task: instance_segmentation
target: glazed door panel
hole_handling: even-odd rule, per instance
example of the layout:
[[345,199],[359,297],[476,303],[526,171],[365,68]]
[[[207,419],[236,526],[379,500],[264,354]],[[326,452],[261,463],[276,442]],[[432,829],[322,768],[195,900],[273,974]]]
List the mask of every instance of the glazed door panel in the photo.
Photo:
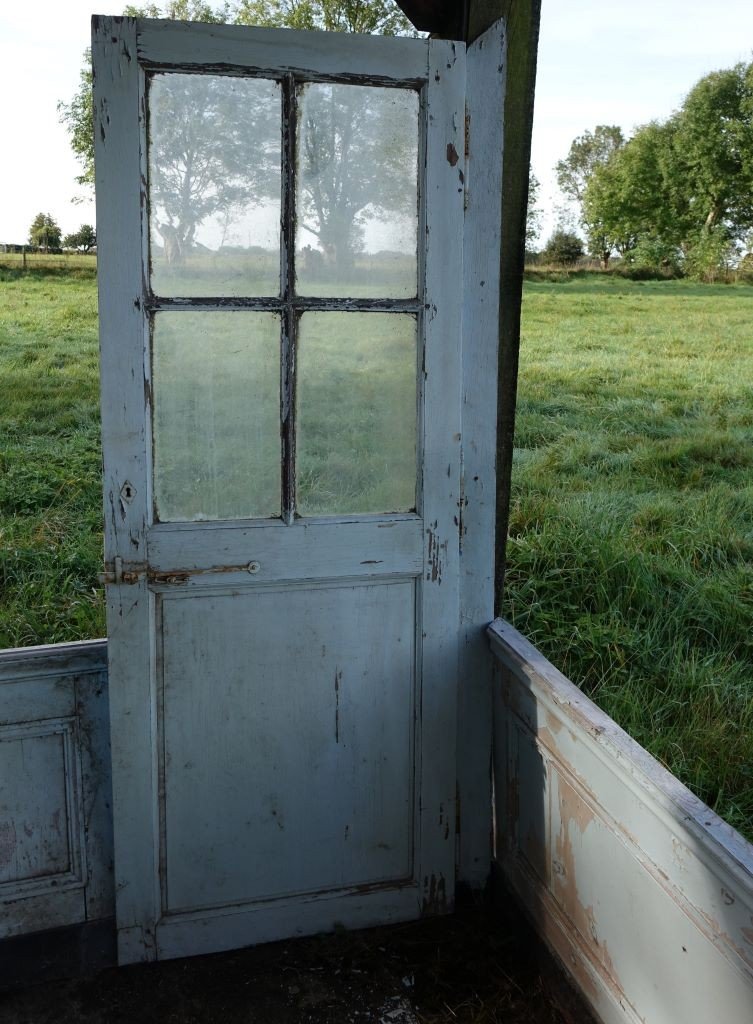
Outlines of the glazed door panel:
[[464,52],[457,44],[95,18],[94,57],[108,612],[118,928],[120,962],[199,953],[334,927],[375,924],[450,908],[454,882],[460,460],[460,331],[463,192],[457,162],[463,150]]

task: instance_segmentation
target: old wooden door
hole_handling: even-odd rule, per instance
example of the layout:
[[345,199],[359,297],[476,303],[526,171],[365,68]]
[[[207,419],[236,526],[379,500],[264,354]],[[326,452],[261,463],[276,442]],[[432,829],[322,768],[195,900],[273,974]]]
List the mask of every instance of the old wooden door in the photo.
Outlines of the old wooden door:
[[465,55],[462,45],[439,41],[359,37],[96,17],[93,27],[109,647],[118,931],[120,962],[193,954],[319,930],[406,919],[452,906],[455,857],[455,722],[457,693],[460,350]]

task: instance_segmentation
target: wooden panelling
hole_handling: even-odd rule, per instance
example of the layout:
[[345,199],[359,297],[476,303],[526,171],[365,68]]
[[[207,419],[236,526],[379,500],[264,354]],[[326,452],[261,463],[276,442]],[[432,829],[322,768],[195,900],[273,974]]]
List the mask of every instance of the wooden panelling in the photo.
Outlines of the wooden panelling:
[[706,1024],[710,1021],[739,1022],[753,1020],[753,849],[633,741],[509,625],[498,619],[488,631],[500,666],[495,693],[495,790],[497,798],[497,859],[504,876],[593,1009],[603,1021]]
[[[161,881],[163,914],[175,914],[302,893],[405,881],[413,876],[414,773],[412,739],[415,710],[415,580],[369,585],[273,589],[242,597],[232,594],[166,598],[161,603],[162,638],[157,655],[163,669],[160,689],[162,864]],[[221,673],[216,671],[217,649],[224,651]]]
[[0,909],[0,938],[65,926],[108,916],[112,913],[110,776],[105,653],[107,647],[101,642],[58,645],[0,652]]

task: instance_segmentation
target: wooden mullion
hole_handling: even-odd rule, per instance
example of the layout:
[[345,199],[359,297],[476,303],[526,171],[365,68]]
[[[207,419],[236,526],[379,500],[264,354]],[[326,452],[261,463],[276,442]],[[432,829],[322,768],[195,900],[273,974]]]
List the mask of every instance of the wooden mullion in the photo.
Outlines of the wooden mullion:
[[293,74],[288,74],[282,79],[283,101],[283,166],[282,170],[283,190],[281,266],[282,323],[281,342],[281,424],[282,456],[282,517],[289,526],[295,519],[295,377],[297,320],[293,302],[295,282],[295,161],[296,139],[296,83]]

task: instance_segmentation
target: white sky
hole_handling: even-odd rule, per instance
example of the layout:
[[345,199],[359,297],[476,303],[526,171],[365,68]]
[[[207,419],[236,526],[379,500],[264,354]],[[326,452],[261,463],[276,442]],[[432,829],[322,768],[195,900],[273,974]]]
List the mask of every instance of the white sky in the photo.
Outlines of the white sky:
[[[543,0],[543,7],[532,165],[543,186],[541,206],[550,210],[559,200],[551,167],[565,155],[573,138],[600,123],[618,123],[628,132],[637,124],[668,115],[702,74],[753,57],[753,0]],[[90,13],[120,13],[126,0],[35,0],[28,4],[2,0],[0,7],[0,66],[3,70],[2,121],[4,143],[0,157],[0,242],[25,242],[33,216],[41,210],[52,213],[66,233],[94,220],[93,202],[71,203],[79,190],[74,180],[78,170],[56,110],[58,100],[71,98],[77,86],[82,51],[88,45]],[[551,213],[545,218],[543,236],[550,231],[555,220]]]

